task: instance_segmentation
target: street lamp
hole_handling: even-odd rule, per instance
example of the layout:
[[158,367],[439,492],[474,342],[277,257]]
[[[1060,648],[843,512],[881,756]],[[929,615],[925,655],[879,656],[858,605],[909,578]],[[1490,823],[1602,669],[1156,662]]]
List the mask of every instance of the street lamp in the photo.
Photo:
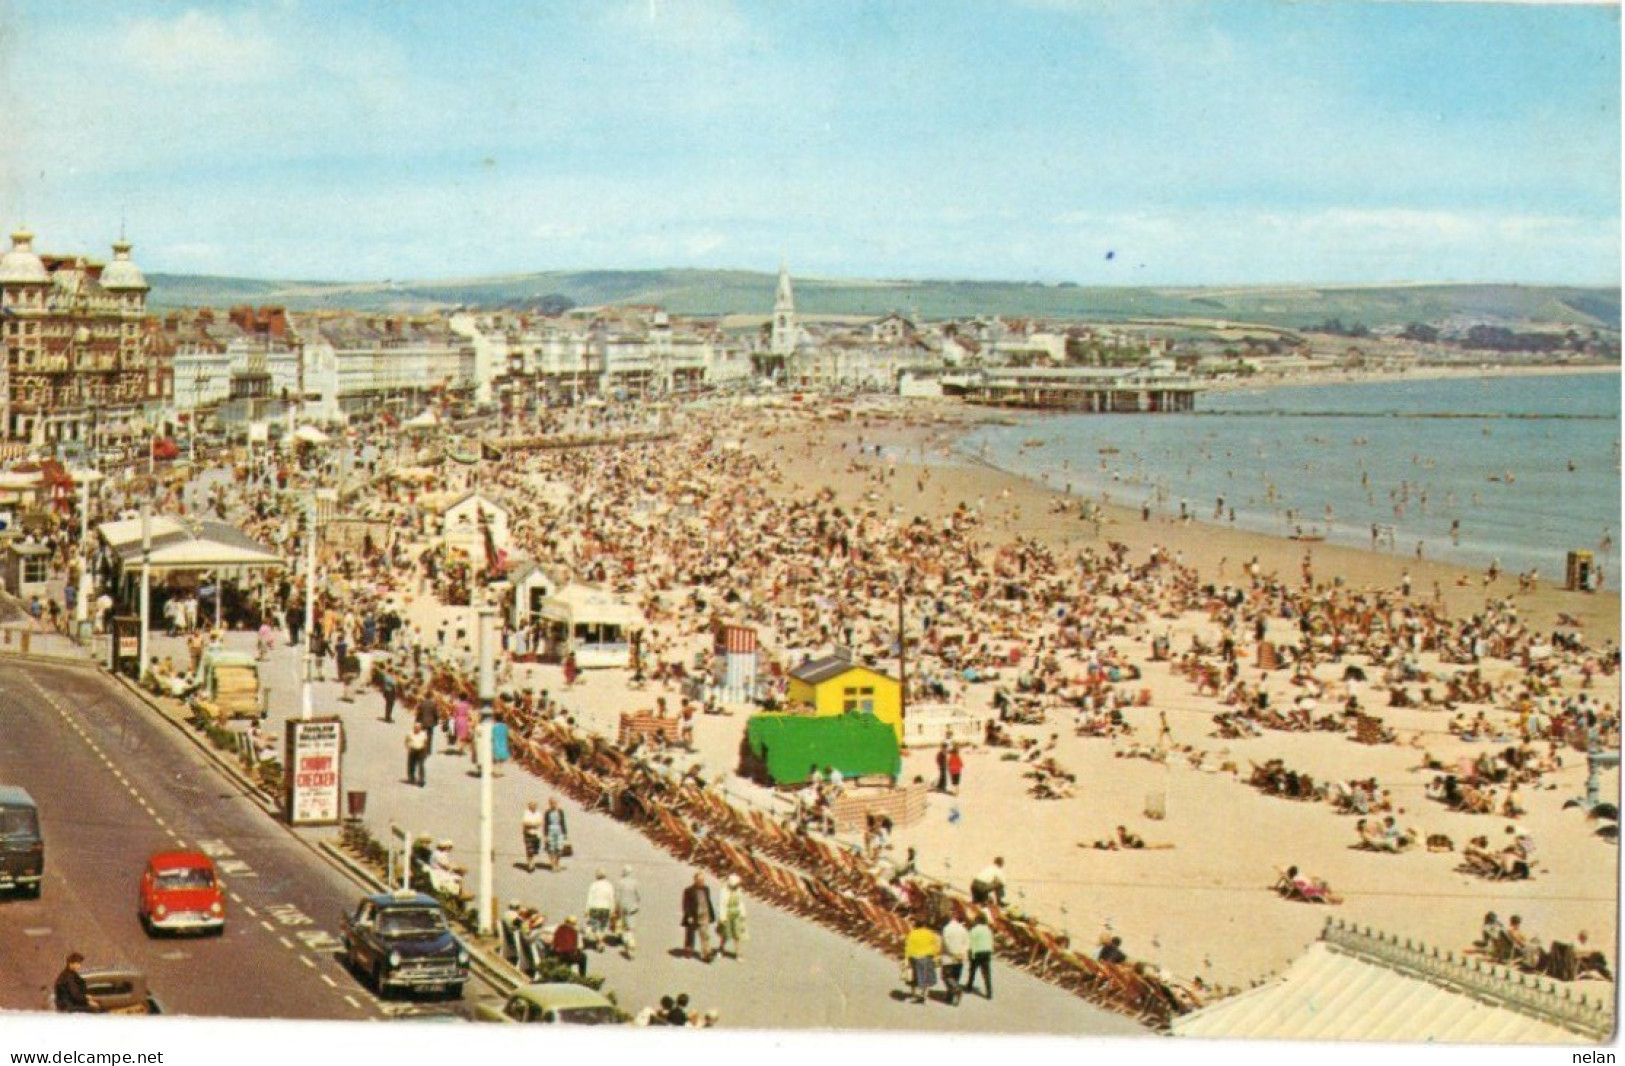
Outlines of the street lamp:
[[316,532],[316,497],[313,489],[307,500],[307,524],[305,552],[306,588],[304,623],[303,674],[301,716],[303,720],[309,720],[313,716],[312,689],[314,666],[314,657],[312,651],[312,633],[314,618],[314,608],[316,556],[315,546]]
[[142,563],[140,593],[139,598],[140,627],[138,645],[138,659],[137,678],[138,684],[148,661],[148,635],[150,619],[150,581],[151,525],[150,504],[144,504],[141,515],[142,529]]
[[494,660],[497,642],[495,628],[498,612],[494,606],[484,602],[478,609],[477,629],[478,663],[477,697],[480,702],[480,726],[477,739],[481,786],[478,922],[480,934],[488,936],[494,932],[493,912],[495,895],[493,841],[493,748],[495,679]]

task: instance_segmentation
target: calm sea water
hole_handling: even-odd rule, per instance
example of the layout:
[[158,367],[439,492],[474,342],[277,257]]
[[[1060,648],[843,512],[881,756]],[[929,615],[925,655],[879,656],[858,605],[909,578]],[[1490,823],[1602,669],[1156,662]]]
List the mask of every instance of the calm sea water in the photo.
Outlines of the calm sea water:
[[1046,479],[1051,486],[1173,516],[1186,507],[1198,520],[1285,536],[1299,529],[1337,543],[1370,548],[1375,524],[1378,550],[1414,557],[1419,543],[1424,556],[1481,568],[1497,559],[1508,574],[1538,568],[1543,580],[1561,580],[1569,549],[1597,551],[1609,588],[1620,588],[1620,378],[1616,373],[1309,386],[1201,395],[1196,414],[1147,416],[1022,416],[1014,426],[984,426],[964,440],[960,450],[1006,470]]

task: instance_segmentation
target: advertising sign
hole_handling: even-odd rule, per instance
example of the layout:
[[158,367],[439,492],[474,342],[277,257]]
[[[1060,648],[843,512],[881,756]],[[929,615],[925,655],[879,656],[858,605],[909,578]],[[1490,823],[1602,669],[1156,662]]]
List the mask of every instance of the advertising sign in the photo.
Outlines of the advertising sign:
[[343,749],[343,725],[337,717],[288,721],[286,737],[285,811],[289,824],[294,826],[336,824],[341,820],[341,773]]
[[269,423],[262,421],[249,422],[248,429],[248,440],[250,444],[257,443],[267,443],[269,439]]

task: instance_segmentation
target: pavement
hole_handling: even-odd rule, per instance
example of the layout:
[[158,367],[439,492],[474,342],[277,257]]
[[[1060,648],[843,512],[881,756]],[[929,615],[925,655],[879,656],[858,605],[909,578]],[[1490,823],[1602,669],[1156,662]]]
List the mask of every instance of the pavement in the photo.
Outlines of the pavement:
[[[995,999],[967,996],[958,1007],[913,1004],[904,997],[899,960],[751,897],[743,959],[719,958],[708,964],[681,956],[680,895],[696,872],[627,825],[583,808],[519,766],[509,765],[494,780],[494,892],[501,903],[514,899],[545,912],[551,922],[571,914],[584,918],[586,890],[598,868],[617,881],[623,866],[632,867],[643,897],[636,959],[627,959],[614,949],[590,954],[589,973],[601,974],[623,1008],[632,1013],[684,991],[698,1009],[719,1009],[721,1026],[734,1029],[818,1028],[1026,1034],[1144,1035],[1149,1031],[1130,1019],[1101,1010],[1033,976],[995,962]],[[347,726],[342,789],[367,793],[364,822],[376,839],[389,840],[392,826],[437,840],[452,839],[457,856],[471,869],[466,886],[477,891],[480,781],[470,757],[449,754],[441,736],[428,763],[426,788],[406,783],[404,741],[410,718],[399,705],[393,723],[382,721],[382,698],[373,688],[357,689],[355,702],[343,702],[337,681],[313,681],[314,714],[339,716]],[[558,872],[524,870],[519,818],[529,799],[544,804],[555,795],[566,810],[575,854]],[[298,650],[281,641],[261,666],[262,687],[268,690],[265,730],[280,739],[285,721],[299,718],[302,701]],[[151,654],[186,662],[185,642],[158,632],[151,635]],[[534,667],[524,680],[560,692],[563,676],[556,667]],[[314,846],[337,840],[337,828],[294,830]],[[254,651],[254,633],[231,632],[226,644],[234,650]],[[172,706],[167,711],[183,729],[185,716]],[[472,945],[493,956],[495,943]]]

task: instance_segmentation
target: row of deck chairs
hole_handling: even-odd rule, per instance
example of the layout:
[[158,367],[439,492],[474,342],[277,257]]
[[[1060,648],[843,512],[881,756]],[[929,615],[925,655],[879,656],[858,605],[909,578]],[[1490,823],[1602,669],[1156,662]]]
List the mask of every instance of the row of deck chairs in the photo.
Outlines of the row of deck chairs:
[[[720,878],[737,873],[747,891],[793,913],[890,954],[898,953],[914,919],[940,924],[952,912],[968,922],[986,915],[1003,959],[1096,1004],[1165,1028],[1173,1016],[1200,1006],[1191,993],[1174,988],[1129,964],[1103,963],[1071,950],[1063,933],[998,907],[981,907],[948,886],[933,886],[909,903],[900,903],[860,854],[845,845],[789,829],[762,811],[743,811],[714,792],[691,783],[673,783],[647,775],[623,756],[608,755],[597,743],[583,747],[556,723],[509,722],[515,760],[587,806],[603,806],[604,797],[641,796],[639,803],[611,802],[610,810],[637,823],[647,836],[684,862],[704,867]],[[564,754],[567,740],[577,746],[575,761]]]

